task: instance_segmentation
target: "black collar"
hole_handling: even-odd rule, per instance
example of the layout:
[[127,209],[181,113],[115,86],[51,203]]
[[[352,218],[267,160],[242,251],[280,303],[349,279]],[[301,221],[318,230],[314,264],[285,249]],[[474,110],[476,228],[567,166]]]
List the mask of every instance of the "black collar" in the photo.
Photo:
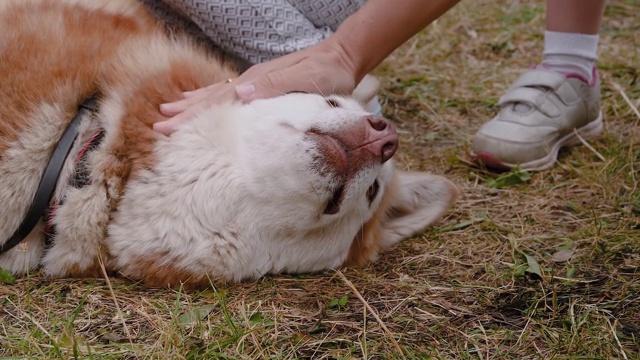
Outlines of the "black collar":
[[98,103],[96,97],[92,96],[81,103],[76,114],[62,135],[51,157],[43,175],[31,205],[23,221],[19,227],[15,232],[4,244],[0,245],[0,254],[8,251],[20,243],[33,229],[46,212],[63,166],[78,134],[78,127],[81,121],[86,115],[97,111]]

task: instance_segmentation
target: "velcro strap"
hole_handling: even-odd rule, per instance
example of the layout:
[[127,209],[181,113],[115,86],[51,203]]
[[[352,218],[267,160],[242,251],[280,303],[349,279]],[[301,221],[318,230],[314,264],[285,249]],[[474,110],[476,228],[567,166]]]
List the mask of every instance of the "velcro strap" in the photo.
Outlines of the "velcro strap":
[[500,99],[498,105],[502,106],[513,103],[522,103],[531,105],[544,114],[549,117],[556,117],[560,115],[560,110],[551,102],[546,98],[550,95],[540,89],[525,87],[521,87],[519,88],[513,88],[506,92]]
[[537,69],[528,71],[523,74],[512,84],[511,88],[528,87],[534,87],[538,86],[543,87],[547,87],[555,90],[563,84],[566,80],[565,76],[559,73],[553,71]]
[[528,87],[537,87],[548,88],[552,90],[562,102],[568,105],[580,100],[579,96],[573,88],[567,81],[566,77],[559,73],[552,71],[540,69],[536,69],[527,72],[521,75],[514,83],[509,90],[509,92],[517,88]]

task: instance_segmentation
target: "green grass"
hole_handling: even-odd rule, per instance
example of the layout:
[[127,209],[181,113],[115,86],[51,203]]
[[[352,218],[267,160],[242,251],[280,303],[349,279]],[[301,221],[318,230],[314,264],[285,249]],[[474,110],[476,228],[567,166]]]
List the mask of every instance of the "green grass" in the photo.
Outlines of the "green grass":
[[396,158],[401,168],[425,170],[445,175],[458,184],[464,195],[441,224],[383,254],[378,262],[367,267],[313,275],[267,277],[258,281],[195,292],[146,288],[122,279],[109,279],[113,292],[104,279],[82,281],[48,280],[37,273],[0,288],[0,358],[187,359],[353,359],[425,359],[640,359],[640,119],[634,112],[640,105],[640,72],[639,1],[610,0],[603,26],[599,53],[606,129],[601,137],[590,143],[595,152],[582,145],[562,152],[555,168],[528,176],[516,172],[499,175],[471,165],[468,141],[481,124],[495,115],[497,99],[522,70],[541,59],[544,12],[539,1],[496,2],[481,0],[464,2],[398,50],[376,71],[381,79],[385,115],[398,123],[402,144]]

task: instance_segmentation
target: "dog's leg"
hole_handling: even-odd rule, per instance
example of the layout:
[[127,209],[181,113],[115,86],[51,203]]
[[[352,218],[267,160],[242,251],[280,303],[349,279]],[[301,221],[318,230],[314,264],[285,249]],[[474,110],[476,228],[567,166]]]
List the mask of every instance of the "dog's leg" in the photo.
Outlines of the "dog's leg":
[[42,261],[43,270],[47,275],[55,277],[101,277],[100,258],[103,254],[102,260],[106,261],[106,251],[101,246],[106,233],[106,226],[109,220],[109,207],[105,188],[99,184],[94,183],[82,189],[68,189],[64,204],[57,209],[53,223],[56,228],[56,234],[52,246],[46,253]]
[[28,236],[12,249],[0,255],[0,268],[8,271],[16,275],[23,275],[34,269],[38,266],[44,250],[44,222],[40,221],[34,228]]

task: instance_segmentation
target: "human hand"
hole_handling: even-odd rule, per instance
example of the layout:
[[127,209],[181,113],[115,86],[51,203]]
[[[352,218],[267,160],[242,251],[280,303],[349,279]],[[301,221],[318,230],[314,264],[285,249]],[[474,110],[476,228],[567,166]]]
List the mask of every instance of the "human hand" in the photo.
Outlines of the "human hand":
[[186,122],[203,110],[213,105],[236,100],[247,102],[257,99],[273,97],[295,91],[323,94],[348,94],[353,91],[361,76],[346,52],[339,46],[326,40],[313,47],[289,54],[271,61],[253,66],[235,80],[215,84],[193,91],[183,93],[184,98],[175,102],[162,104],[160,110],[162,114],[171,118],[165,121],[154,124],[154,130],[169,136],[179,125]]

